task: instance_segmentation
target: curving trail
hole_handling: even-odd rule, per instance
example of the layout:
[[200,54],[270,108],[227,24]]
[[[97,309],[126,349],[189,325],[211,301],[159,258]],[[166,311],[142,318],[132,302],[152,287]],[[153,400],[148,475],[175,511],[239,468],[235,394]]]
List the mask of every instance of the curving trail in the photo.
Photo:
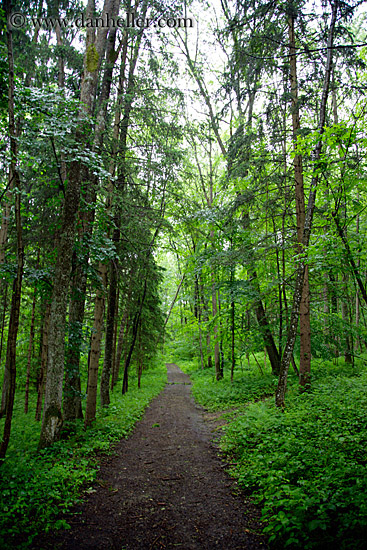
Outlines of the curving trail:
[[116,447],[114,455],[103,460],[95,493],[87,496],[84,503],[75,510],[80,513],[68,519],[72,530],[56,534],[51,540],[43,541],[42,548],[86,550],[94,549],[107,550],[147,550],[170,549],[195,550],[203,549],[238,550],[255,550],[267,548],[265,539],[254,531],[257,527],[258,511],[241,497],[231,494],[235,484],[223,470],[223,465],[211,443],[212,435],[200,408],[195,405],[190,393],[190,379],[174,364],[167,364],[168,382],[164,390],[151,404],[129,438],[120,442]]

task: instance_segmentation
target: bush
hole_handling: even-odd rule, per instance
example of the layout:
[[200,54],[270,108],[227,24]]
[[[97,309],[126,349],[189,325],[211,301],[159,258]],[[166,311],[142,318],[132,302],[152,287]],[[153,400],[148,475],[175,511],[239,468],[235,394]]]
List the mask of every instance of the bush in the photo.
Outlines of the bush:
[[313,549],[337,548],[341,550],[365,548],[367,536],[367,474],[366,470],[367,454],[367,398],[366,393],[367,373],[358,376],[351,372],[348,376],[325,376],[311,393],[291,397],[285,414],[275,409],[273,400],[250,405],[244,414],[228,425],[222,441],[223,452],[233,456],[238,461],[232,472],[238,479],[240,484],[255,495],[262,508],[263,519],[267,524],[264,531],[270,535],[270,541],[278,543],[283,547]]
[[[166,370],[163,365],[144,372],[141,391],[137,389],[134,374],[131,375],[129,392],[123,396],[118,388],[112,395],[110,406],[98,412],[96,422],[86,432],[81,421],[67,427],[68,437],[58,442],[48,449],[37,452],[40,429],[40,424],[34,421],[31,411],[27,416],[23,412],[23,403],[19,394],[14,413],[13,426],[7,457],[1,468],[0,491],[1,496],[0,509],[0,549],[5,550],[16,548],[27,548],[36,534],[58,528],[68,528],[67,523],[59,515],[69,510],[79,500],[83,488],[89,490],[98,470],[95,458],[95,452],[108,452],[113,443],[128,435],[153,397],[159,394],[166,382]],[[34,394],[30,404],[30,411],[34,410]]]

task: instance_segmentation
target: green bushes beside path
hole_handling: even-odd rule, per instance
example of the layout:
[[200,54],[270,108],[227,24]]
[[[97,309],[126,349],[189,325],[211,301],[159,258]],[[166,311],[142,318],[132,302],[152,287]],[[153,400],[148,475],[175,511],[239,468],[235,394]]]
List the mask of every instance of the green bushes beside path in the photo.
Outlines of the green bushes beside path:
[[270,543],[274,548],[360,550],[367,548],[367,371],[365,367],[326,363],[314,366],[312,392],[299,394],[296,379],[291,379],[286,412],[282,412],[275,408],[273,396],[259,401],[261,389],[266,396],[277,381],[270,375],[261,376],[256,370],[236,372],[236,382],[231,386],[229,379],[215,382],[211,373],[206,370],[192,375],[194,397],[204,406],[214,410],[237,407],[225,429],[221,441],[221,448],[233,463],[231,472],[262,508],[264,530],[269,536]]
[[6,459],[0,468],[0,549],[11,550],[15,548],[27,548],[36,534],[55,528],[67,528],[66,521],[57,517],[69,510],[80,498],[83,491],[92,490],[91,485],[97,476],[98,466],[95,457],[96,452],[108,452],[112,445],[129,434],[151,400],[160,393],[166,382],[166,370],[163,363],[156,367],[144,372],[141,390],[136,389],[137,383],[132,372],[128,393],[122,396],[119,387],[112,393],[110,406],[98,411],[96,423],[89,430],[84,430],[82,422],[70,427],[68,436],[55,444],[51,448],[37,452],[41,424],[34,421],[34,403],[30,403],[30,411],[27,416],[22,412],[24,406],[19,392],[14,416],[12,435]]

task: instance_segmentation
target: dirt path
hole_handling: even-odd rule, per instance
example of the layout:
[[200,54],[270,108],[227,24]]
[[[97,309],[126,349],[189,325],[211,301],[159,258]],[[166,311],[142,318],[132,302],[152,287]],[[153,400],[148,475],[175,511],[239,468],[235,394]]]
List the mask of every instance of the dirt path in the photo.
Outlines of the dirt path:
[[234,483],[225,473],[221,462],[211,444],[211,431],[204,421],[202,411],[195,404],[190,393],[190,380],[175,364],[167,364],[168,382],[163,392],[153,401],[129,438],[120,442],[115,449],[115,454],[103,461],[94,493],[87,496],[84,503],[76,510],[82,514],[71,516],[71,530],[58,534],[49,543],[53,549],[148,550],[168,549],[197,550],[201,549],[240,550],[267,548],[262,536],[255,533],[257,510],[250,504],[244,505],[244,499],[231,493]]

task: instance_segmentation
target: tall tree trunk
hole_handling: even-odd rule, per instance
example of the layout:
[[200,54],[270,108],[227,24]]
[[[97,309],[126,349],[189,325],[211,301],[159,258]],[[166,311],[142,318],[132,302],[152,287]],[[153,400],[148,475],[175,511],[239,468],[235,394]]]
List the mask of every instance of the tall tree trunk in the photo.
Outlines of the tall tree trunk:
[[71,260],[73,253],[75,230],[80,194],[79,165],[75,160],[71,165],[68,185],[66,189],[62,225],[59,238],[58,255],[56,264],[50,315],[48,357],[43,418],[39,445],[40,449],[50,445],[59,438],[63,420],[61,408],[62,404],[62,390],[64,373],[65,335],[66,312],[69,286],[69,278],[71,267]]
[[99,271],[101,278],[101,288],[97,289],[95,302],[94,315],[94,323],[92,331],[91,348],[89,357],[88,374],[87,397],[85,416],[85,427],[87,427],[95,420],[97,400],[98,370],[101,347],[102,330],[101,329],[103,322],[105,303],[104,295],[106,290],[107,282],[106,272],[102,263],[99,263]]
[[35,416],[35,421],[40,421],[42,412],[42,403],[44,394],[46,379],[48,352],[49,323],[51,307],[51,303],[47,302],[44,315],[42,334],[41,355],[40,369],[38,374],[37,381],[37,400]]
[[[0,419],[4,416],[6,409],[6,397],[8,389],[9,383],[8,374],[8,370],[4,368],[4,374],[3,379],[1,400],[0,413]],[[6,317],[6,313],[7,303],[8,285],[5,280],[1,283],[5,285],[5,286],[2,321],[0,349],[1,352],[0,359],[2,355]]]
[[344,326],[343,330],[344,334],[344,352],[345,362],[351,364],[352,362],[352,348],[349,331],[349,318],[348,295],[348,275],[344,273],[342,278],[343,286],[343,297],[341,303],[342,321],[343,319]]
[[[94,320],[90,354],[88,368],[88,378],[87,401],[85,421],[85,427],[89,426],[95,419],[97,400],[97,391],[99,360],[101,351],[100,347],[102,338],[103,321],[105,306],[105,293],[107,290],[107,264],[99,262],[98,270],[103,285],[103,289],[98,289],[96,295],[94,309]],[[123,41],[123,49],[120,69],[118,95],[113,128],[113,157],[116,155],[119,138],[121,118],[121,103],[124,90],[125,71],[127,56],[127,33],[125,33]],[[113,197],[113,187],[110,180],[108,198],[106,202],[107,214],[111,211]],[[113,175],[115,170],[115,158],[112,159],[110,167],[110,174]],[[102,129],[104,122],[103,116],[98,127]]]
[[300,306],[302,298],[304,278],[306,262],[306,256],[312,229],[312,225],[319,174],[319,161],[321,156],[322,146],[321,136],[324,132],[327,102],[329,91],[330,78],[332,67],[332,58],[334,31],[338,8],[338,2],[335,1],[332,6],[332,16],[328,35],[327,52],[327,60],[325,76],[320,109],[319,125],[318,130],[320,138],[314,150],[313,161],[313,173],[311,182],[303,233],[302,244],[302,255],[300,255],[296,276],[296,281],[291,315],[286,343],[282,358],[278,384],[276,392],[276,406],[282,408],[285,406],[285,396],[289,366],[293,352],[297,331]]
[[[310,386],[311,358],[311,339],[310,316],[310,301],[309,284],[308,267],[306,264],[304,275],[302,294],[300,305],[300,366],[299,370],[300,374],[299,381],[301,387],[305,389]],[[290,73],[292,104],[292,123],[294,151],[296,151],[296,146],[298,134],[300,130],[300,121],[298,97],[297,63],[294,24],[294,16],[290,16],[288,20],[290,63]],[[294,154],[294,169],[295,190],[296,206],[297,228],[298,254],[302,252],[302,242],[305,219],[305,206],[302,155]]]
[[144,283],[144,287],[142,296],[139,304],[139,308],[135,315],[132,328],[132,339],[127,357],[125,363],[124,368],[124,372],[122,388],[122,396],[128,391],[128,371],[135,345],[137,336],[138,328],[140,322],[142,310],[146,294],[147,286],[147,278],[145,278]]
[[272,374],[277,375],[279,374],[280,364],[280,358],[278,350],[276,346],[267,316],[260,295],[260,291],[257,274],[257,270],[252,270],[252,283],[254,286],[258,296],[255,301],[255,312],[258,323],[262,332],[262,335],[267,353],[268,354],[272,369]]
[[[218,324],[216,320],[213,327],[214,339],[214,360],[216,380],[219,380],[223,378],[223,376],[221,372],[219,350],[219,335]],[[216,288],[216,284],[215,280],[214,271],[212,271],[212,283],[211,287],[212,303],[212,312],[213,318],[217,317],[218,313],[217,301]]]
[[112,382],[111,389],[115,386],[118,380],[120,368],[121,359],[124,343],[126,339],[126,335],[128,334],[129,320],[128,309],[127,305],[120,327],[116,353],[114,369]]
[[5,290],[3,296],[3,308],[1,320],[1,324],[0,345],[0,366],[1,364],[2,353],[3,347],[4,335],[5,323],[6,315],[8,292],[8,285],[5,281],[1,281],[0,284]]
[[[80,354],[83,338],[83,324],[85,305],[85,298],[87,283],[86,265],[82,265],[86,258],[82,258],[80,263],[76,267],[72,278],[71,289],[71,297],[69,311],[69,331],[68,343],[66,349],[66,358],[64,388],[63,411],[65,421],[69,422],[74,420],[83,418],[81,399],[81,385],[79,365],[80,361]],[[75,255],[74,254],[75,261],[78,262]]]
[[[359,292],[357,288],[355,296],[355,324],[357,328],[357,330],[359,329],[360,321],[360,307]],[[362,351],[361,340],[361,339],[358,333],[355,344],[355,349],[357,352],[358,348]],[[358,213],[356,220],[356,232],[358,241],[359,243],[359,230],[360,220],[359,215]],[[360,258],[358,258],[357,262],[357,266],[358,272],[360,269]],[[357,197],[357,201],[359,201],[359,193],[358,191]],[[1,346],[0,348],[0,358],[1,356]]]
[[[15,123],[14,102],[14,66],[12,36],[12,31],[9,26],[6,33],[7,37],[8,63],[9,69],[9,88],[8,99],[9,121],[9,129],[11,160],[9,174],[9,181],[13,181],[16,190],[15,201],[15,216],[17,239],[17,272],[14,280],[9,324],[7,346],[7,352],[5,368],[8,372],[8,389],[6,395],[6,401],[5,405],[6,413],[3,436],[0,448],[0,459],[4,459],[10,438],[16,383],[16,358],[17,336],[19,323],[20,308],[22,285],[24,258],[21,218],[21,183],[17,166],[17,139]],[[5,15],[8,16],[11,10],[11,2],[7,1],[5,7]]]
[[[115,316],[117,308],[117,295],[118,273],[117,257],[110,265],[109,289],[106,322],[105,350],[104,357],[104,363],[101,377],[100,392],[100,400],[102,408],[110,404],[110,394],[109,390],[110,384],[110,378],[113,362],[113,344],[114,338]],[[118,243],[120,233],[119,229],[115,229],[113,240],[115,244]]]
[[[86,174],[83,179],[88,182],[86,197],[88,204],[81,216],[82,230],[80,237],[82,244],[82,255],[74,272],[72,283],[72,288],[69,321],[69,333],[74,336],[69,340],[70,346],[68,346],[65,378],[64,401],[63,408],[65,419],[70,421],[82,417],[80,369],[79,364],[83,334],[82,330],[84,317],[87,282],[86,266],[88,266],[90,246],[95,215],[95,206],[97,195],[98,178],[91,174]],[[93,145],[93,151],[99,151],[103,143],[108,102],[110,95],[113,71],[117,55],[113,55],[117,28],[111,28],[109,34],[106,49],[106,62],[101,89],[99,96],[100,102]],[[118,16],[118,1],[113,0],[110,4],[112,12],[108,15],[112,17]],[[100,51],[104,48],[101,37]]]
[[141,380],[143,369],[143,355],[142,340],[141,335],[142,325],[141,318],[139,323],[138,342],[138,350],[137,365],[138,385],[138,389],[141,389]]
[[25,398],[24,411],[26,415],[28,413],[29,399],[30,375],[31,369],[31,365],[33,342],[34,338],[35,326],[35,312],[36,306],[37,286],[35,286],[33,295],[32,308],[31,321],[29,341],[28,347],[27,364],[26,377],[25,394]]
[[[84,171],[80,169],[80,162],[74,159],[70,164],[68,183],[66,189],[55,271],[50,318],[48,359],[43,417],[39,445],[40,449],[50,445],[59,438],[63,421],[62,410],[62,392],[64,372],[66,315],[68,298],[69,282],[75,235],[76,224],[79,207],[81,187],[81,178]],[[87,117],[91,115],[93,111],[100,64],[104,55],[105,44],[108,29],[100,26],[95,40],[94,29],[87,28],[86,45],[86,51],[84,61],[84,73],[81,88],[81,107]],[[76,138],[79,143],[85,143],[85,121],[76,131]],[[95,6],[95,0],[88,0],[86,18],[94,16]],[[111,0],[105,0],[102,17],[111,11]],[[90,51],[97,52],[97,68],[90,61]]]
[[[132,56],[130,61],[128,81],[126,88],[124,87],[127,49],[124,49],[124,56],[121,64],[120,77],[120,88],[121,92],[115,115],[114,133],[115,143],[115,155],[119,149],[121,168],[119,179],[122,183],[122,190],[124,193],[127,179],[125,162],[128,131],[130,120],[131,109],[136,93],[134,75],[142,37],[142,31],[137,36],[133,47]],[[110,384],[110,376],[113,365],[113,348],[114,328],[116,309],[116,301],[118,277],[117,262],[117,258],[110,261],[110,279],[109,283],[106,328],[105,349],[105,353],[100,390],[101,406],[107,406],[110,402],[109,390]],[[116,205],[115,216],[115,227],[113,233],[113,241],[117,249],[120,238],[120,232],[121,214],[119,205]],[[147,0],[143,0],[142,13],[141,17],[145,18],[148,5]],[[116,158],[113,158],[110,168],[111,177],[114,175],[116,167]],[[120,103],[123,91],[125,91],[122,121],[121,118],[121,108]]]

